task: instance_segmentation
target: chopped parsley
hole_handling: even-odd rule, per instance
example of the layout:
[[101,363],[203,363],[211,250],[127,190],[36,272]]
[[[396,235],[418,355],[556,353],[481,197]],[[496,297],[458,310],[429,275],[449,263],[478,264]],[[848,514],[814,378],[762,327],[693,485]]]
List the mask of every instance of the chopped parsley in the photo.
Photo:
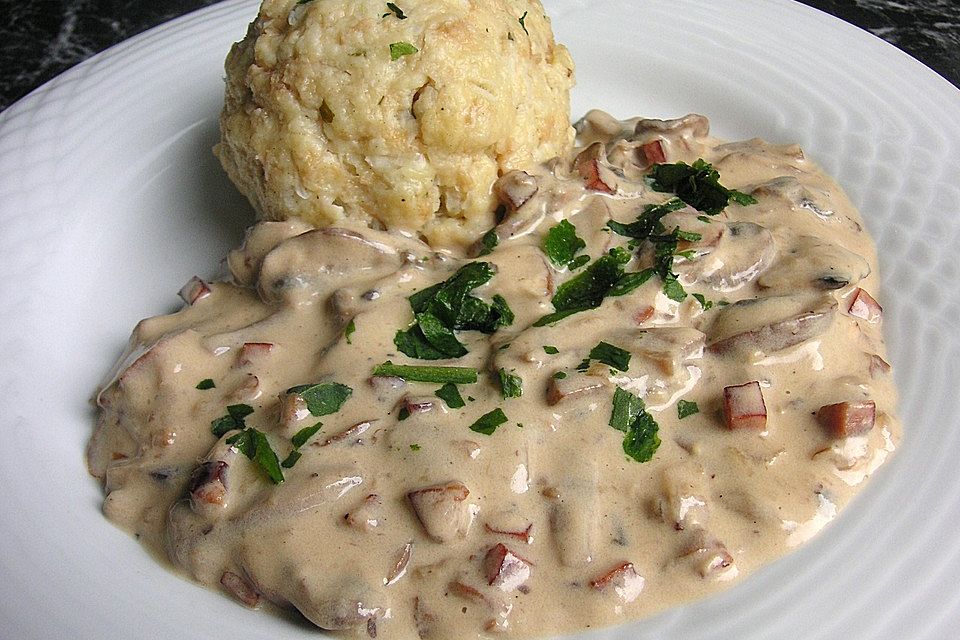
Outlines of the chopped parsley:
[[543,345],[543,349],[545,353],[550,355],[554,355],[559,353],[559,349],[557,347],[548,345]]
[[409,418],[411,413],[407,406],[403,406],[398,413],[398,421],[403,421]]
[[652,188],[657,191],[674,193],[682,200],[694,208],[708,215],[718,215],[731,201],[744,206],[758,202],[750,195],[723,187],[719,182],[719,174],[713,166],[702,159],[698,159],[691,165],[681,162],[670,164],[654,164],[650,174]]
[[502,397],[505,399],[510,398],[518,398],[522,396],[523,391],[522,386],[523,382],[521,377],[507,372],[504,368],[500,368],[498,374],[501,390]]
[[320,383],[314,384],[298,385],[287,390],[287,394],[298,394],[305,402],[311,414],[318,417],[335,413],[340,410],[352,393],[352,388],[339,383]]
[[407,42],[396,42],[389,45],[391,60],[395,61],[404,56],[411,55],[419,51],[415,46]]
[[472,431],[486,435],[492,435],[495,431],[497,427],[507,422],[508,418],[500,408],[496,408],[480,417],[469,427]]
[[213,380],[208,378],[201,381],[197,384],[195,388],[199,390],[207,390],[215,388],[215,384]]
[[499,238],[495,230],[496,229],[491,229],[483,235],[480,242],[480,247],[479,256],[484,256],[489,254],[499,245]]
[[322,427],[322,423],[318,422],[314,426],[306,427],[298,431],[291,439],[293,446],[298,449],[305,445]]
[[622,248],[616,247],[594,261],[582,272],[560,285],[551,301],[555,309],[554,313],[545,316],[536,321],[533,326],[546,326],[579,312],[599,307],[604,299],[624,275],[624,266],[630,259],[629,253]]
[[390,11],[382,15],[382,17],[387,17],[392,14],[396,16],[400,20],[405,20],[407,17],[401,9],[395,4],[391,2],[387,2],[386,5],[389,10]]
[[344,329],[344,336],[347,344],[352,344],[352,334],[356,331],[355,320],[351,319]]
[[477,369],[470,367],[426,366],[396,365],[388,360],[373,369],[373,376],[390,376],[399,377],[408,381],[444,384],[448,383],[457,384],[469,384],[476,383],[478,378]]
[[302,454],[299,450],[295,449],[290,452],[290,453],[281,463],[281,467],[288,469],[293,467],[296,463],[302,456]]
[[449,279],[417,292],[408,297],[416,320],[410,328],[396,332],[394,343],[401,352],[413,358],[431,360],[461,357],[468,352],[453,332],[459,330],[476,330],[490,335],[500,327],[512,325],[514,315],[505,299],[499,295],[494,295],[490,304],[470,294],[473,289],[487,283],[495,274],[494,265],[484,262],[472,262],[462,267]]
[[[558,268],[568,267],[576,260],[579,266],[583,265],[582,256],[578,259],[576,254],[586,247],[586,242],[577,235],[575,226],[567,220],[563,220],[558,224],[550,228],[543,241],[543,250],[551,262]],[[585,259],[589,262],[589,255]]]
[[413,443],[415,444],[410,444],[409,447],[412,451],[417,452],[421,450],[421,446],[419,444]]
[[233,430],[244,429],[246,425],[244,421],[245,417],[253,413],[254,409],[250,406],[245,404],[228,405],[226,415],[216,419],[211,422],[211,432],[218,438]]
[[458,409],[464,407],[465,403],[456,385],[452,383],[446,383],[435,392],[435,395],[444,401],[447,406],[451,409]]
[[526,10],[521,17],[517,20],[527,35],[529,35],[529,33],[525,25],[525,20],[527,17],[528,13]]
[[631,353],[623,349],[603,341],[601,341],[589,352],[589,359],[598,361],[608,365],[619,371],[624,372],[628,370],[631,357]]
[[658,433],[658,424],[646,410],[643,399],[617,386],[613,399],[613,405],[609,425],[625,434],[622,445],[624,452],[639,463],[650,461],[661,443]]
[[566,372],[562,371],[557,371],[552,376],[554,379],[561,380],[566,378],[568,374]]
[[[226,440],[227,444],[234,446],[262,469],[274,484],[281,484],[284,480],[279,460],[264,433],[252,427],[248,427]],[[295,459],[291,464],[295,463]]]
[[678,413],[678,418],[682,419],[691,415],[694,415],[700,412],[699,408],[696,402],[692,401],[681,400],[679,400],[677,405]]
[[707,299],[702,294],[694,293],[690,295],[692,295],[700,304],[704,311],[708,310],[714,306],[714,302]]

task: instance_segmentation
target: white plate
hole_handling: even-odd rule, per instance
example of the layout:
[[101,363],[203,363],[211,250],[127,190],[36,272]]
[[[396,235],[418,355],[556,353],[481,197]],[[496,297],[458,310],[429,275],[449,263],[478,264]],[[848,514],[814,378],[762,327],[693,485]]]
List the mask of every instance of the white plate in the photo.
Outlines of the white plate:
[[[0,300],[0,484],[4,492],[0,513],[0,635],[12,638],[191,638],[318,637],[307,625],[245,610],[223,596],[194,586],[164,569],[100,515],[101,489],[86,473],[82,454],[96,418],[88,400],[139,318],[174,308],[178,287],[194,274],[211,275],[251,218],[248,206],[234,193],[211,154],[221,96],[222,58],[256,10],[249,0],[222,3],[140,35],[79,66],[0,114]],[[559,39],[570,47],[579,65],[573,112],[597,106],[619,115],[677,116],[691,110],[709,115],[719,135],[796,142],[837,177],[859,207],[879,243],[886,305],[885,324],[902,396],[906,435],[901,451],[835,524],[802,549],[717,597],[626,627],[588,635],[592,638],[722,639],[726,638],[954,638],[960,617],[960,483],[956,478],[960,449],[955,380],[960,372],[960,273],[955,256],[960,244],[960,93],[913,59],[862,31],[788,0],[548,1]]]

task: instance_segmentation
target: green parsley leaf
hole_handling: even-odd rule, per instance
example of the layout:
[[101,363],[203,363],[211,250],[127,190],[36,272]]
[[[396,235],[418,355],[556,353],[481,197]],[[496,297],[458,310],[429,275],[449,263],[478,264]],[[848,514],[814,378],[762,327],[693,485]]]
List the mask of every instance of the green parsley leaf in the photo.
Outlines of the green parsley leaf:
[[554,346],[545,345],[544,344],[543,349],[545,353],[550,355],[554,355],[559,353],[559,349],[558,348]]
[[211,422],[211,432],[218,438],[230,431],[245,428],[244,418],[248,415],[253,413],[254,409],[248,405],[244,404],[236,404],[227,406],[227,415],[221,417],[216,419]]
[[208,378],[201,381],[196,385],[196,389],[201,390],[207,390],[215,388],[215,384],[213,380]]
[[391,12],[400,20],[405,20],[407,17],[401,9],[395,4],[391,2],[387,2],[386,5],[390,11],[390,12],[383,14],[382,18],[389,16]]
[[646,205],[635,222],[626,224],[611,220],[607,224],[608,229],[619,235],[642,241],[650,237],[657,229],[660,224],[661,219],[671,212],[684,208],[686,204],[678,198],[673,198],[663,203]]
[[592,263],[582,272],[560,285],[551,301],[557,312],[540,318],[532,325],[537,327],[548,325],[575,313],[598,307],[624,274],[623,267],[630,259],[630,254],[620,247],[616,247]]
[[658,433],[659,428],[655,420],[646,410],[643,400],[637,396],[618,387],[615,392],[613,400],[613,407],[609,425],[614,428],[625,433],[622,445],[624,452],[633,459],[641,463],[651,460],[661,443]]
[[608,424],[619,431],[626,432],[644,409],[644,404],[641,398],[617,386],[614,394],[613,401],[613,408]]
[[702,239],[702,234],[699,233],[680,230],[677,230],[676,232],[678,239],[690,242],[694,242],[698,241]]
[[412,451],[417,452],[421,450],[421,446],[419,444],[413,443],[415,444],[410,444],[409,446]]
[[590,351],[589,358],[606,364],[622,372],[628,371],[631,353],[623,349],[603,341],[601,341]]
[[652,188],[657,191],[675,193],[682,200],[696,209],[708,215],[717,215],[726,207],[731,199],[738,204],[745,206],[757,202],[752,196],[724,187],[719,183],[719,174],[713,166],[702,159],[698,159],[691,165],[681,162],[670,164],[654,164],[650,173]]
[[484,256],[492,253],[499,243],[499,238],[495,230],[496,229],[491,229],[482,236],[480,243],[480,250],[478,254],[480,256]]
[[521,17],[517,20],[527,35],[529,35],[529,33],[525,25],[525,20],[529,12],[525,11]]
[[471,384],[477,382],[478,374],[475,368],[465,367],[396,365],[388,360],[373,369],[373,376],[392,376],[402,378],[407,381],[443,384],[447,383],[458,384]]
[[562,371],[558,371],[554,373],[552,377],[559,380],[564,379],[566,378],[568,374],[566,372]]
[[297,394],[305,401],[311,414],[318,417],[335,413],[340,410],[352,393],[352,388],[339,383],[320,383],[295,386],[286,391],[290,394]]
[[[235,446],[251,460],[260,467],[275,484],[283,483],[284,479],[278,458],[264,433],[252,427],[248,427],[242,431],[227,439],[226,443]],[[295,459],[291,464],[295,463]]]
[[398,421],[403,421],[409,418],[411,414],[410,410],[405,406],[403,406],[398,413]]
[[498,372],[502,396],[504,399],[511,398],[517,398],[521,397],[523,392],[522,387],[523,382],[521,377],[507,372],[504,368],[500,368]]
[[708,217],[703,215],[697,216],[698,220],[704,223],[710,223],[711,221],[712,220]]
[[346,326],[344,332],[344,336],[347,344],[352,344],[352,336],[356,329],[355,322],[352,318]]
[[404,56],[411,55],[419,51],[415,46],[407,42],[396,42],[389,45],[391,60],[395,61]]
[[293,467],[296,463],[302,456],[302,453],[295,449],[290,452],[290,454],[281,462],[281,466],[288,469]]
[[560,223],[550,228],[543,241],[543,250],[551,262],[558,268],[568,267],[574,260],[577,253],[586,247],[585,241],[576,235],[576,227],[567,220],[562,220]]
[[315,425],[303,428],[296,433],[291,439],[293,446],[298,449],[305,445],[322,427],[322,422],[317,422]]
[[568,266],[568,270],[572,272],[584,266],[590,262],[590,257],[586,254],[581,254],[571,261]]
[[608,292],[608,296],[617,296],[626,295],[641,286],[655,274],[654,269],[650,268],[637,272],[625,273],[614,285]]
[[469,352],[456,337],[452,329],[447,327],[433,314],[425,312],[416,314],[416,323],[425,339],[428,343],[445,357],[454,358],[461,357]]
[[682,419],[700,412],[699,408],[696,402],[680,399],[677,405],[679,419]]
[[667,277],[663,278],[663,293],[670,299],[677,302],[681,302],[685,299],[687,295],[681,284],[679,282],[674,274],[670,273]]
[[469,427],[472,431],[486,435],[492,435],[495,431],[497,427],[507,422],[508,418],[500,408],[496,408],[480,417]]
[[706,299],[702,294],[696,293],[691,294],[700,304],[704,311],[708,310],[714,306],[714,302]]
[[446,383],[435,392],[436,396],[443,400],[450,409],[458,409],[464,407],[465,403],[456,385],[452,383]]
[[402,330],[397,332],[394,338],[394,343],[400,352],[410,357],[419,359],[430,360],[435,360],[444,359],[448,357],[445,353],[441,352],[428,342],[420,327],[416,324],[406,330]]

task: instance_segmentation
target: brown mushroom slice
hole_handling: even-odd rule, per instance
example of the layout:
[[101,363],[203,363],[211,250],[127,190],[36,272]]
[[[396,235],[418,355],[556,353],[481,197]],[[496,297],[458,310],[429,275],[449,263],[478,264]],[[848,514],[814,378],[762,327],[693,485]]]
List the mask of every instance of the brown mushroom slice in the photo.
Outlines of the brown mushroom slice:
[[[599,515],[597,509],[598,496],[595,488],[588,488],[584,493],[584,501],[574,506],[570,500],[557,499],[551,512],[550,524],[556,549],[561,562],[564,566],[577,567],[588,565],[594,559],[597,532],[599,527]],[[568,486],[565,493],[571,493]]]
[[300,482],[284,484],[265,494],[264,498],[254,504],[240,517],[236,519],[238,523],[248,526],[268,525],[282,519],[295,517],[317,508],[332,505],[353,489],[363,483],[363,476],[357,468],[349,465],[327,465],[316,469]]
[[383,501],[380,495],[376,494],[369,494],[364,499],[356,508],[345,514],[344,519],[347,524],[357,530],[368,533],[373,531],[382,525],[385,517]]
[[283,242],[267,254],[262,261],[257,287],[263,300],[299,304],[321,301],[348,281],[353,285],[359,280],[375,280],[398,270],[404,261],[401,253],[389,243],[372,239],[374,231],[362,233],[340,228],[324,228],[310,231]]
[[499,201],[507,207],[508,212],[514,213],[536,194],[539,188],[537,178],[523,171],[514,170],[506,173],[495,182],[492,188]]
[[556,405],[566,400],[584,397],[595,393],[610,385],[607,378],[573,371],[569,372],[558,372],[549,380],[547,391],[547,402],[551,405]]
[[574,160],[574,168],[584,180],[584,185],[587,190],[608,194],[614,194],[617,190],[617,180],[615,174],[606,166],[604,145],[600,142],[595,142],[582,151]]
[[734,559],[724,544],[703,530],[697,530],[693,534],[687,545],[681,552],[681,558],[689,562],[691,566],[702,578],[720,581],[729,580],[739,574]]
[[619,601],[625,604],[632,602],[640,596],[645,586],[645,579],[636,570],[633,564],[628,561],[615,566],[600,576],[590,581],[590,586],[597,591],[613,593]]
[[707,524],[709,512],[707,504],[704,470],[698,464],[688,461],[674,464],[664,469],[661,475],[661,488],[657,502],[657,509],[664,522],[679,530],[701,527]]
[[812,192],[794,176],[780,176],[757,186],[749,193],[757,198],[775,198],[787,203],[794,209],[806,209],[814,213],[817,217],[825,220],[834,217],[834,212],[818,205]]
[[629,350],[656,364],[665,375],[672,376],[679,371],[684,361],[702,356],[706,337],[701,331],[687,327],[654,327],[635,331],[629,345]]
[[260,601],[260,595],[250,582],[240,575],[226,570],[221,577],[220,582],[224,589],[242,603],[248,607],[253,608],[258,608]]
[[763,288],[785,293],[800,291],[826,291],[838,289],[855,284],[870,274],[870,266],[866,259],[840,246],[818,237],[808,236],[800,236],[790,248],[782,252],[779,260],[758,278],[758,284]]
[[385,614],[388,608],[371,603],[378,595],[372,593],[368,588],[353,584],[334,588],[328,585],[319,588],[314,586],[304,577],[295,593],[291,594],[290,602],[310,621],[322,629],[334,631],[352,629],[365,630],[370,637],[376,637],[376,620]]
[[234,279],[237,283],[246,286],[252,286],[256,281],[263,257],[283,241],[312,230],[312,226],[298,218],[292,218],[284,221],[266,221],[260,222],[248,229],[243,243],[240,248],[230,251],[227,257],[227,264]]
[[684,284],[701,284],[706,285],[717,291],[728,292],[737,290],[754,281],[773,265],[777,254],[777,248],[772,235],[766,228],[751,222],[740,221],[727,223],[715,246],[698,254],[695,245],[693,257],[689,259],[679,255],[675,260],[674,268]]
[[709,135],[709,119],[702,115],[691,113],[677,119],[664,120],[656,119],[641,119],[636,122],[633,136],[641,138],[656,135],[690,139],[703,138]]
[[837,314],[837,302],[828,296],[775,296],[739,301],[720,310],[707,332],[708,349],[714,353],[735,355],[767,354],[780,351],[818,337],[829,330]]
[[473,504],[467,501],[470,491],[462,482],[452,481],[447,483],[425,487],[411,491],[406,495],[417,517],[428,536],[437,542],[446,543],[465,538],[472,523],[476,510]]
[[532,563],[517,554],[502,543],[499,543],[489,549],[485,556],[483,566],[488,585],[493,586],[505,592],[510,592],[516,590],[529,580],[532,568]]

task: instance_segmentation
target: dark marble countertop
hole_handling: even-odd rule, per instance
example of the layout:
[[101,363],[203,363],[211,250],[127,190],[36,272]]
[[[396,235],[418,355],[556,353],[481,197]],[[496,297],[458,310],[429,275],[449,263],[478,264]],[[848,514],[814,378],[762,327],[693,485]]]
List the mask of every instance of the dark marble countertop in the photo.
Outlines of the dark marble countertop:
[[[198,8],[212,4],[217,0],[47,0],[32,2],[17,0],[0,0],[0,40],[4,43],[0,52],[0,111],[34,88],[95,53],[158,24]],[[806,4],[827,12],[865,29],[897,46],[936,71],[956,86],[960,87],[960,1],[951,0],[801,0]]]

